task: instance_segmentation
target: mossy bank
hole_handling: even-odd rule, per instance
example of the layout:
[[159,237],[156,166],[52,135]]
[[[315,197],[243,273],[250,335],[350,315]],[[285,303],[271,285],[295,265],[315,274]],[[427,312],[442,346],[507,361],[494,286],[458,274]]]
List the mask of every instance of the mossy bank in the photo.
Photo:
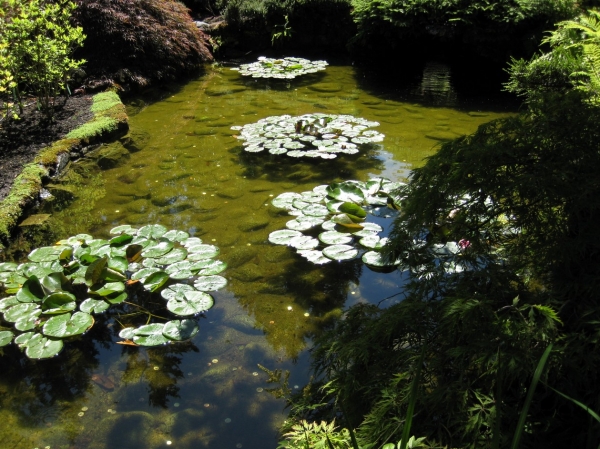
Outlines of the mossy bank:
[[0,204],[0,247],[7,244],[12,232],[28,212],[40,202],[42,189],[49,181],[59,178],[71,161],[78,159],[99,144],[114,140],[127,134],[129,127],[125,107],[116,93],[110,91],[97,94],[92,97],[91,110],[93,114],[93,118],[70,132],[63,139],[56,141],[42,150],[32,162],[24,166],[21,174],[16,178],[9,194]]

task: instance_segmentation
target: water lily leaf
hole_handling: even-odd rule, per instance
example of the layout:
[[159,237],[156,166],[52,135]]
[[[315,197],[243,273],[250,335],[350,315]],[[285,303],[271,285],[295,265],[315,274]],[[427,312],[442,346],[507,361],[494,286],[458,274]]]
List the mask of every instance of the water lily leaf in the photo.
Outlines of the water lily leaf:
[[167,228],[163,226],[158,224],[148,225],[143,227],[138,230],[137,235],[149,238],[156,239],[160,238],[167,232]]
[[43,290],[46,295],[59,291],[65,290],[65,286],[67,285],[68,281],[67,277],[62,273],[52,273],[48,275],[41,279],[40,284]]
[[289,245],[297,249],[302,250],[307,250],[316,248],[319,244],[319,240],[310,236],[306,236],[302,235],[303,236],[294,237],[289,243]]
[[188,255],[188,251],[183,248],[174,248],[169,252],[162,256],[155,259],[156,263],[160,265],[169,265],[181,261],[185,260]]
[[0,272],[14,272],[17,268],[18,265],[16,263],[12,262],[2,262],[4,263],[0,263]]
[[15,337],[14,342],[21,348],[25,348],[30,340],[35,336],[38,335],[42,335],[34,332],[26,332],[24,333],[19,335]]
[[58,270],[56,266],[45,266],[40,263],[31,263],[23,264],[19,266],[19,272],[23,274],[26,278],[35,277],[40,279],[47,275],[58,271],[62,271],[62,268],[58,262],[58,261],[55,262],[59,265]]
[[13,340],[14,336],[13,332],[9,331],[0,331],[0,347],[6,346],[7,345]]
[[180,293],[168,300],[167,305],[167,309],[176,315],[183,316],[196,315],[211,308],[214,304],[214,300],[211,295],[205,292],[195,291],[187,291]]
[[127,234],[128,233],[124,233],[120,235],[113,238],[108,243],[112,246],[121,246],[130,242],[133,240],[133,235]]
[[182,270],[190,270],[191,265],[192,265],[190,261],[186,260],[178,262],[177,262],[171,265],[165,269],[165,272],[170,275]]
[[132,235],[136,235],[137,233],[137,229],[132,227],[131,225],[121,225],[111,229],[109,232],[111,235],[115,235],[124,233]]
[[68,313],[65,313],[51,317],[43,326],[43,334],[49,337],[62,338],[66,338],[72,336],[81,334],[88,330],[94,323],[93,317],[89,314],[84,312],[79,311],[72,314]]
[[151,267],[149,268],[143,268],[138,271],[131,276],[132,281],[133,280],[139,280],[143,282],[148,276],[157,272],[161,271],[160,269]]
[[98,259],[91,263],[86,270],[85,277],[86,285],[90,286],[95,284],[102,279],[102,274],[107,265],[108,259],[106,256]]
[[[363,246],[367,248],[374,249],[380,249],[382,245],[380,244],[381,239],[378,235],[369,233],[371,234],[365,236],[360,239],[359,243]],[[371,231],[366,231],[369,232]]]
[[188,260],[201,260],[212,259],[220,254],[219,248],[213,245],[203,244],[191,246],[187,247],[188,253]]
[[125,291],[125,286],[123,282],[110,282],[103,285],[97,290],[90,290],[90,292],[100,296],[106,296]]
[[112,257],[108,260],[107,265],[108,267],[121,273],[123,273],[128,270],[129,266],[129,264],[126,258],[124,257]]
[[291,220],[286,223],[286,228],[298,231],[303,231],[308,230],[323,223],[324,219],[322,217],[300,216],[293,220]]
[[206,292],[207,291],[216,291],[226,286],[228,282],[226,278],[218,275],[208,275],[204,276],[201,276],[195,281],[194,286],[197,290]]
[[353,239],[352,234],[343,233],[335,231],[328,231],[321,233],[318,237],[320,241],[328,245],[332,245],[345,244],[350,243]]
[[341,226],[347,229],[357,230],[361,230],[365,227],[363,225],[355,222],[351,217],[346,214],[339,214],[333,217],[332,217],[331,221],[335,222],[336,224]]
[[73,294],[66,292],[58,292],[50,294],[46,297],[42,303],[42,310],[44,314],[58,314],[68,312],[74,310],[76,307],[76,298]]
[[190,237],[183,242],[182,243],[186,248],[197,245],[202,244],[203,242],[200,238],[196,237]]
[[169,279],[169,275],[163,271],[159,271],[152,274],[147,277],[143,282],[145,289],[153,292],[161,288]]
[[126,292],[123,292],[116,294],[111,294],[104,297],[104,300],[109,303],[113,305],[122,303],[128,296]]
[[196,274],[201,276],[214,275],[219,274],[227,268],[227,263],[217,260],[202,260],[204,261],[199,261],[192,264],[191,268],[192,272],[198,270]]
[[386,267],[399,265],[402,261],[399,259],[395,261],[390,261],[385,257],[383,256],[381,252],[377,251],[369,251],[364,253],[362,257],[362,261],[367,265],[378,267]]
[[40,308],[39,304],[33,303],[21,303],[12,306],[6,309],[3,314],[5,320],[9,322],[15,322],[19,319],[32,314],[35,310],[39,310]]
[[24,303],[41,302],[45,295],[44,291],[37,277],[32,275],[23,285],[16,295],[17,300]]
[[363,219],[365,218],[367,214],[365,210],[357,204],[349,202],[343,202],[339,207],[340,212]]
[[11,297],[7,297],[0,300],[0,312],[2,312],[12,306],[20,303],[16,297],[17,296],[9,296]]
[[126,327],[121,330],[118,335],[121,338],[128,340],[132,340],[135,335],[136,330],[138,329],[134,327]]
[[182,294],[187,291],[195,291],[194,287],[187,284],[174,284],[161,291],[161,295],[164,299],[168,300],[176,296],[181,293]]
[[271,204],[275,207],[283,209],[290,209],[292,206],[294,200],[301,198],[301,194],[293,192],[285,192],[272,199]]
[[162,237],[174,242],[182,242],[189,238],[189,234],[187,232],[179,230],[169,230],[169,231],[165,233]]
[[128,262],[134,262],[138,260],[141,256],[141,252],[142,252],[144,248],[142,245],[138,244],[130,244],[126,249],[126,257]]
[[27,341],[25,354],[32,359],[43,359],[56,356],[62,350],[63,346],[62,340],[51,339],[40,334],[36,333]]
[[365,197],[364,193],[359,187],[352,183],[333,183],[328,186],[327,191],[328,196],[334,199],[344,202],[349,202],[361,204],[364,201]]
[[149,257],[153,258],[162,256],[169,252],[174,247],[174,243],[169,241],[162,241],[154,245],[149,246],[144,249],[141,254],[144,257]]
[[383,230],[383,228],[379,225],[377,223],[369,222],[364,222],[366,223],[362,223],[362,228],[365,230],[375,232],[382,232]]
[[275,244],[284,245],[288,245],[291,240],[296,237],[302,236],[301,232],[293,230],[277,230],[279,231],[274,231],[270,233],[268,238],[269,242]]
[[328,258],[323,255],[322,251],[318,250],[300,250],[296,252],[310,262],[314,264],[321,265],[321,264],[330,263],[333,259]]
[[111,304],[105,301],[100,299],[96,299],[88,298],[79,304],[79,308],[81,311],[89,314],[94,313],[98,314],[102,313],[110,308]]
[[58,260],[62,252],[69,247],[60,245],[59,246],[41,247],[34,250],[28,255],[28,259],[34,262],[44,262]]
[[156,240],[147,238],[148,237],[142,236],[137,236],[132,240],[131,245],[140,245],[144,248],[145,248],[156,243]]
[[15,321],[14,325],[15,329],[23,332],[31,330],[35,328],[39,323],[39,315],[42,313],[41,309],[37,309],[32,311],[29,315],[22,317]]
[[355,258],[358,254],[358,250],[353,247],[349,245],[333,245],[327,247],[323,249],[323,254],[330,259],[339,261],[342,260],[350,260]]
[[327,207],[323,205],[319,204],[310,204],[310,205],[302,209],[302,213],[307,216],[318,217],[326,217],[331,214],[330,213]]
[[181,341],[188,340],[194,337],[199,331],[199,327],[195,321],[190,319],[186,319],[182,320],[173,320],[166,323],[163,330],[163,335],[171,340],[177,341]]
[[169,341],[162,333],[164,329],[164,324],[160,323],[154,323],[150,324],[141,326],[135,331],[135,335],[133,336],[133,340],[136,344],[144,346],[156,346],[165,344]]

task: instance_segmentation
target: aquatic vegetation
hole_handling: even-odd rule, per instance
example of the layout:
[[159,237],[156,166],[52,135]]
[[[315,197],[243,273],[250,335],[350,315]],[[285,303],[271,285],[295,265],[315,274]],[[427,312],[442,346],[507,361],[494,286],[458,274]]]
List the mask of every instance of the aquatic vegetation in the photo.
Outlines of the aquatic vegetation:
[[28,357],[36,359],[52,357],[63,349],[63,340],[87,332],[94,324],[93,314],[100,314],[119,304],[129,304],[133,297],[138,299],[136,307],[149,317],[142,326],[126,326],[118,335],[126,341],[118,343],[133,345],[153,346],[191,339],[198,331],[198,324],[189,318],[150,323],[150,318],[156,318],[155,314],[144,310],[142,299],[158,291],[165,302],[166,309],[177,317],[193,317],[211,308],[215,301],[208,292],[217,290],[227,285],[227,280],[218,274],[228,266],[215,258],[220,252],[216,246],[207,244],[183,231],[169,230],[161,225],[149,225],[136,229],[126,224],[111,229],[111,240],[97,239],[87,234],[79,234],[60,241],[54,246],[37,248],[28,255],[29,261],[21,264],[9,262],[0,264],[0,285],[5,294],[11,295],[0,300],[0,309],[4,322],[0,322],[0,348],[13,342],[23,349]]
[[286,191],[272,200],[272,205],[278,208],[285,209],[296,218],[286,223],[287,229],[271,232],[268,239],[271,243],[290,246],[296,249],[298,253],[314,264],[323,264],[333,261],[351,260],[361,255],[364,263],[373,267],[394,267],[399,262],[386,260],[380,252],[388,239],[379,235],[383,230],[382,226],[367,218],[382,217],[391,217],[399,207],[399,199],[393,192],[403,183],[393,182],[384,178],[374,178],[366,182],[352,180],[315,187],[313,190],[300,193]]
[[328,63],[322,60],[312,61],[303,58],[295,57],[288,57],[279,59],[269,58],[262,56],[254,63],[240,65],[240,67],[235,67],[230,70],[239,71],[241,75],[256,78],[292,79],[299,76],[317,72],[325,69]]
[[348,115],[335,115],[318,113],[293,117],[289,115],[273,116],[262,119],[255,123],[242,126],[234,126],[230,129],[241,131],[237,138],[244,141],[244,150],[248,152],[260,152],[266,150],[272,155],[285,154],[292,157],[308,157],[328,159],[336,158],[338,153],[353,154],[358,153],[362,145],[382,141],[384,137],[382,133],[368,129],[379,125],[380,123]]

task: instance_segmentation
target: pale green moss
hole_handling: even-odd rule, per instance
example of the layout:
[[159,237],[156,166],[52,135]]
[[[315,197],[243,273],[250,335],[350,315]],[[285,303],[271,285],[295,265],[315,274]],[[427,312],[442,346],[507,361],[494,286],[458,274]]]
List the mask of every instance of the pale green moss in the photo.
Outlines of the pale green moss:
[[115,92],[110,91],[106,92],[100,93],[93,97],[93,103],[91,107],[91,111],[97,114],[118,105],[121,105],[121,101],[118,95]]
[[104,133],[113,131],[117,128],[118,124],[116,120],[110,117],[96,117],[95,119],[80,126],[67,134],[66,138],[71,139],[87,139]]

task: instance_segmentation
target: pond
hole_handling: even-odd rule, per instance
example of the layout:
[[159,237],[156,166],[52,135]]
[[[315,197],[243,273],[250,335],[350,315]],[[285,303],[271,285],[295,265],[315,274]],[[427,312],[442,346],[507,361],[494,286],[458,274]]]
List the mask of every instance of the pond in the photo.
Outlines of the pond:
[[[200,331],[190,342],[151,348],[118,345],[119,319],[96,317],[97,324],[86,335],[66,344],[62,353],[53,359],[36,361],[26,359],[13,347],[4,348],[0,378],[0,438],[3,447],[14,449],[53,448],[275,448],[278,427],[287,416],[283,401],[269,392],[268,374],[259,367],[290,372],[289,385],[293,391],[307,382],[311,339],[347,307],[362,301],[386,306],[401,299],[402,272],[381,273],[368,268],[359,260],[312,265],[288,247],[270,244],[269,233],[284,228],[291,217],[270,205],[271,200],[284,192],[304,192],[320,185],[352,179],[364,181],[377,176],[400,182],[445,140],[473,132],[482,123],[514,113],[514,105],[499,98],[455,92],[448,66],[434,62],[426,64],[420,78],[406,82],[386,83],[349,65],[330,65],[326,71],[295,80],[255,80],[223,66],[208,67],[204,76],[159,92],[160,102],[139,97],[128,104],[132,139],[98,148],[72,167],[63,180],[48,188],[57,197],[41,210],[52,215],[40,232],[25,229],[15,243],[12,254],[26,254],[31,247],[83,232],[105,239],[113,227],[126,223],[138,227],[153,223],[184,231],[220,248],[219,258],[227,263],[227,287],[214,293],[215,306],[199,319]],[[232,127],[249,124],[270,116],[287,115],[298,116],[311,113],[346,114],[377,122],[386,139],[355,155],[340,155],[334,160],[295,159],[288,156],[245,152]],[[386,233],[390,220],[379,219]]]

